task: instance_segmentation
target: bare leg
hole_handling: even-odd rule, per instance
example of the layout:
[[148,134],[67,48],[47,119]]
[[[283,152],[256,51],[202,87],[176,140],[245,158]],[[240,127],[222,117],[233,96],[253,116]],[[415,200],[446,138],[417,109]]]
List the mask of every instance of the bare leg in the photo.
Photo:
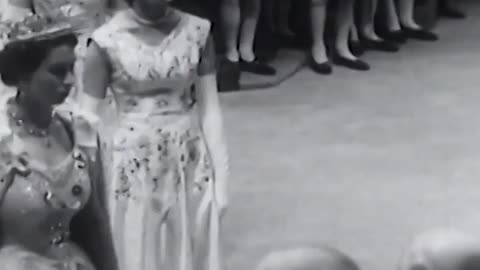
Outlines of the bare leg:
[[336,28],[335,51],[334,60],[335,64],[345,66],[352,69],[365,71],[370,69],[368,64],[358,59],[352,52],[350,48],[350,34],[352,29],[352,25],[354,25],[354,6],[355,0],[339,0],[336,13]]
[[394,0],[382,0],[385,1],[387,20],[387,26],[389,31],[400,31],[401,29],[399,18],[397,14],[397,9]]
[[350,40],[354,42],[359,42],[359,37],[357,28],[355,24],[353,22],[352,25],[350,27]]
[[239,49],[240,59],[240,71],[263,75],[276,75],[276,70],[272,67],[259,61],[258,60],[254,52],[254,44],[262,0],[242,0],[242,7],[246,8],[242,12],[243,22],[240,31]]
[[225,57],[230,61],[235,62],[239,62],[238,41],[238,34],[240,26],[240,9],[239,0],[221,0],[221,23],[223,30],[224,39],[225,45]]
[[343,57],[351,60],[355,60],[357,59],[350,50],[349,45],[349,36],[351,28],[354,22],[353,8],[354,4],[354,0],[339,0],[339,3],[336,15],[336,29],[337,33],[335,43],[335,48],[339,55]]
[[415,22],[414,15],[414,7],[415,9],[414,0],[403,0],[399,1],[399,5],[400,23],[403,28],[403,32],[407,35],[408,38],[412,38],[425,41],[434,41],[438,40],[438,36],[434,33],[423,29],[420,25]]
[[414,17],[414,1],[416,0],[400,0],[399,5],[398,4],[400,21],[403,26],[406,27],[413,29],[421,29],[421,27],[415,22]]
[[362,9],[361,14],[362,12],[361,21],[361,32],[364,37],[371,40],[378,40],[380,39],[375,32],[374,19],[377,9],[378,4],[378,0],[363,0],[362,3]]
[[250,62],[255,60],[254,48],[254,44],[257,26],[260,13],[261,4],[260,1],[262,0],[245,0],[245,9],[243,23],[241,27],[240,34],[240,42],[239,46],[240,58],[245,61]]
[[326,19],[327,0],[311,0],[311,18],[312,28],[313,44],[311,53],[314,60],[318,63],[323,63],[328,60],[326,52],[326,49],[324,41],[324,34]]
[[365,52],[365,46],[361,43],[357,27],[354,22],[350,27],[349,36],[349,43],[350,51],[357,57],[361,55]]

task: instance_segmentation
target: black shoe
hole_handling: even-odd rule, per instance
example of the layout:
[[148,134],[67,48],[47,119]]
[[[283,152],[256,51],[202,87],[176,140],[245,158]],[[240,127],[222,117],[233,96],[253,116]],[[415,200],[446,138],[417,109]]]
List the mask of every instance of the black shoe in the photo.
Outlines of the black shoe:
[[328,75],[332,73],[332,68],[328,60],[322,63],[320,63],[316,62],[316,61],[311,54],[309,60],[308,64],[311,69],[316,73],[319,74]]
[[407,39],[404,34],[401,30],[397,30],[395,31],[387,31],[383,32],[380,34],[383,39],[388,41],[402,44],[406,43]]
[[404,27],[402,31],[404,31],[403,32],[407,38],[415,39],[425,41],[436,41],[438,40],[438,36],[434,33],[426,30],[420,29],[415,29],[407,27]]
[[365,39],[361,41],[364,47],[368,49],[373,50],[375,50],[385,52],[398,52],[400,47],[396,44],[392,42],[384,40],[377,40]]
[[370,70],[370,65],[367,63],[359,59],[354,60],[346,58],[337,54],[335,54],[333,58],[333,62],[337,65],[346,67],[355,70],[363,71],[367,71]]
[[364,54],[365,52],[365,48],[360,41],[351,41],[349,44],[350,49],[353,55],[357,56],[358,57]]
[[245,72],[262,75],[268,76],[272,76],[276,75],[276,70],[272,67],[271,66],[261,62],[258,60],[251,61],[247,61],[241,60],[239,64],[240,70],[240,71]]
[[446,18],[455,19],[465,19],[466,17],[466,15],[462,12],[456,9],[449,7],[445,7],[440,9],[439,15]]

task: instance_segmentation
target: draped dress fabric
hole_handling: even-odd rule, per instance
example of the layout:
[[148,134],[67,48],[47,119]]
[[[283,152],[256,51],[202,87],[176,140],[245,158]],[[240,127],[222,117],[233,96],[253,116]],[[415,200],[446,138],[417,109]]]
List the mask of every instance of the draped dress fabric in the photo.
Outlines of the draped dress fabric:
[[112,71],[110,84],[117,104],[117,119],[109,127],[110,133],[101,135],[106,139],[111,133],[112,151],[104,151],[103,160],[107,177],[107,202],[114,240],[121,270],[156,270],[160,269],[177,270],[216,270],[220,268],[218,220],[210,158],[200,126],[192,89],[197,73],[200,57],[210,32],[210,22],[206,20],[175,10],[181,20],[165,38],[155,45],[148,44],[135,36],[134,31],[148,26],[133,18],[131,9],[119,12],[108,22],[93,33],[92,38],[106,53]]
[[[29,148],[16,143],[18,139],[12,129],[8,128],[8,119],[2,115],[0,133],[0,194],[1,198],[0,213],[2,220],[2,245],[0,249],[0,263],[2,269],[17,270],[30,270],[34,269],[51,270],[96,270],[86,254],[75,244],[70,239],[70,222],[75,215],[85,207],[92,193],[92,189],[85,155],[76,146],[68,157],[54,167],[44,165],[43,161],[36,158]],[[32,172],[26,176],[16,175],[12,177],[10,164],[21,158],[26,160]]]

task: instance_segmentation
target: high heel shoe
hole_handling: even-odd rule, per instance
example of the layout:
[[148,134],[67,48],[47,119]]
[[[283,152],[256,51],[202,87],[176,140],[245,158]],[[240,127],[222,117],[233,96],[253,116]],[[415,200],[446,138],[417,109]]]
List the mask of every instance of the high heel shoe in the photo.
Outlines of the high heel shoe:
[[370,70],[370,65],[367,63],[359,59],[352,60],[342,56],[337,53],[334,53],[333,58],[333,63],[337,65],[346,67],[355,70],[362,71],[366,71]]
[[406,37],[408,38],[415,39],[423,41],[437,41],[439,36],[432,32],[422,29],[416,29],[408,27],[404,27],[402,30]]
[[276,75],[276,69],[269,65],[260,61],[257,59],[253,60],[255,61],[248,61],[240,60],[239,65],[240,71],[245,72],[261,75],[268,76],[272,76]]
[[328,75],[332,73],[333,71],[332,67],[329,61],[328,60],[324,62],[320,63],[317,62],[311,54],[310,55],[308,62],[309,67],[316,73],[319,74]]
[[350,41],[349,43],[349,47],[353,55],[357,57],[362,56],[365,52],[365,48],[361,42],[359,41]]
[[392,42],[385,40],[374,40],[366,38],[362,40],[362,42],[363,46],[368,49],[373,50],[385,52],[398,52],[400,47],[396,44]]
[[389,30],[387,31],[381,32],[380,35],[383,39],[389,41],[402,44],[406,43],[407,39],[404,33],[400,30],[396,30],[392,31],[393,30]]

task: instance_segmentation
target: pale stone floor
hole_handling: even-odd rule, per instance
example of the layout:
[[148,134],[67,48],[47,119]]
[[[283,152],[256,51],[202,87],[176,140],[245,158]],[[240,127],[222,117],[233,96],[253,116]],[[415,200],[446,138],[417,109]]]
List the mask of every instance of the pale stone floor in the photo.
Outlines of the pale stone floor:
[[464,21],[442,21],[437,29],[443,39],[435,43],[412,42],[397,54],[370,53],[365,58],[375,66],[371,72],[363,73],[336,68],[333,76],[319,76],[306,69],[275,89],[222,94],[232,161],[231,206],[225,221],[224,239],[229,270],[251,270],[265,252],[292,244],[315,242],[331,244],[350,254],[367,270],[385,270],[394,269],[402,248],[414,234],[429,228],[451,226],[474,232],[480,236],[480,106],[480,5],[469,4],[470,17]]

